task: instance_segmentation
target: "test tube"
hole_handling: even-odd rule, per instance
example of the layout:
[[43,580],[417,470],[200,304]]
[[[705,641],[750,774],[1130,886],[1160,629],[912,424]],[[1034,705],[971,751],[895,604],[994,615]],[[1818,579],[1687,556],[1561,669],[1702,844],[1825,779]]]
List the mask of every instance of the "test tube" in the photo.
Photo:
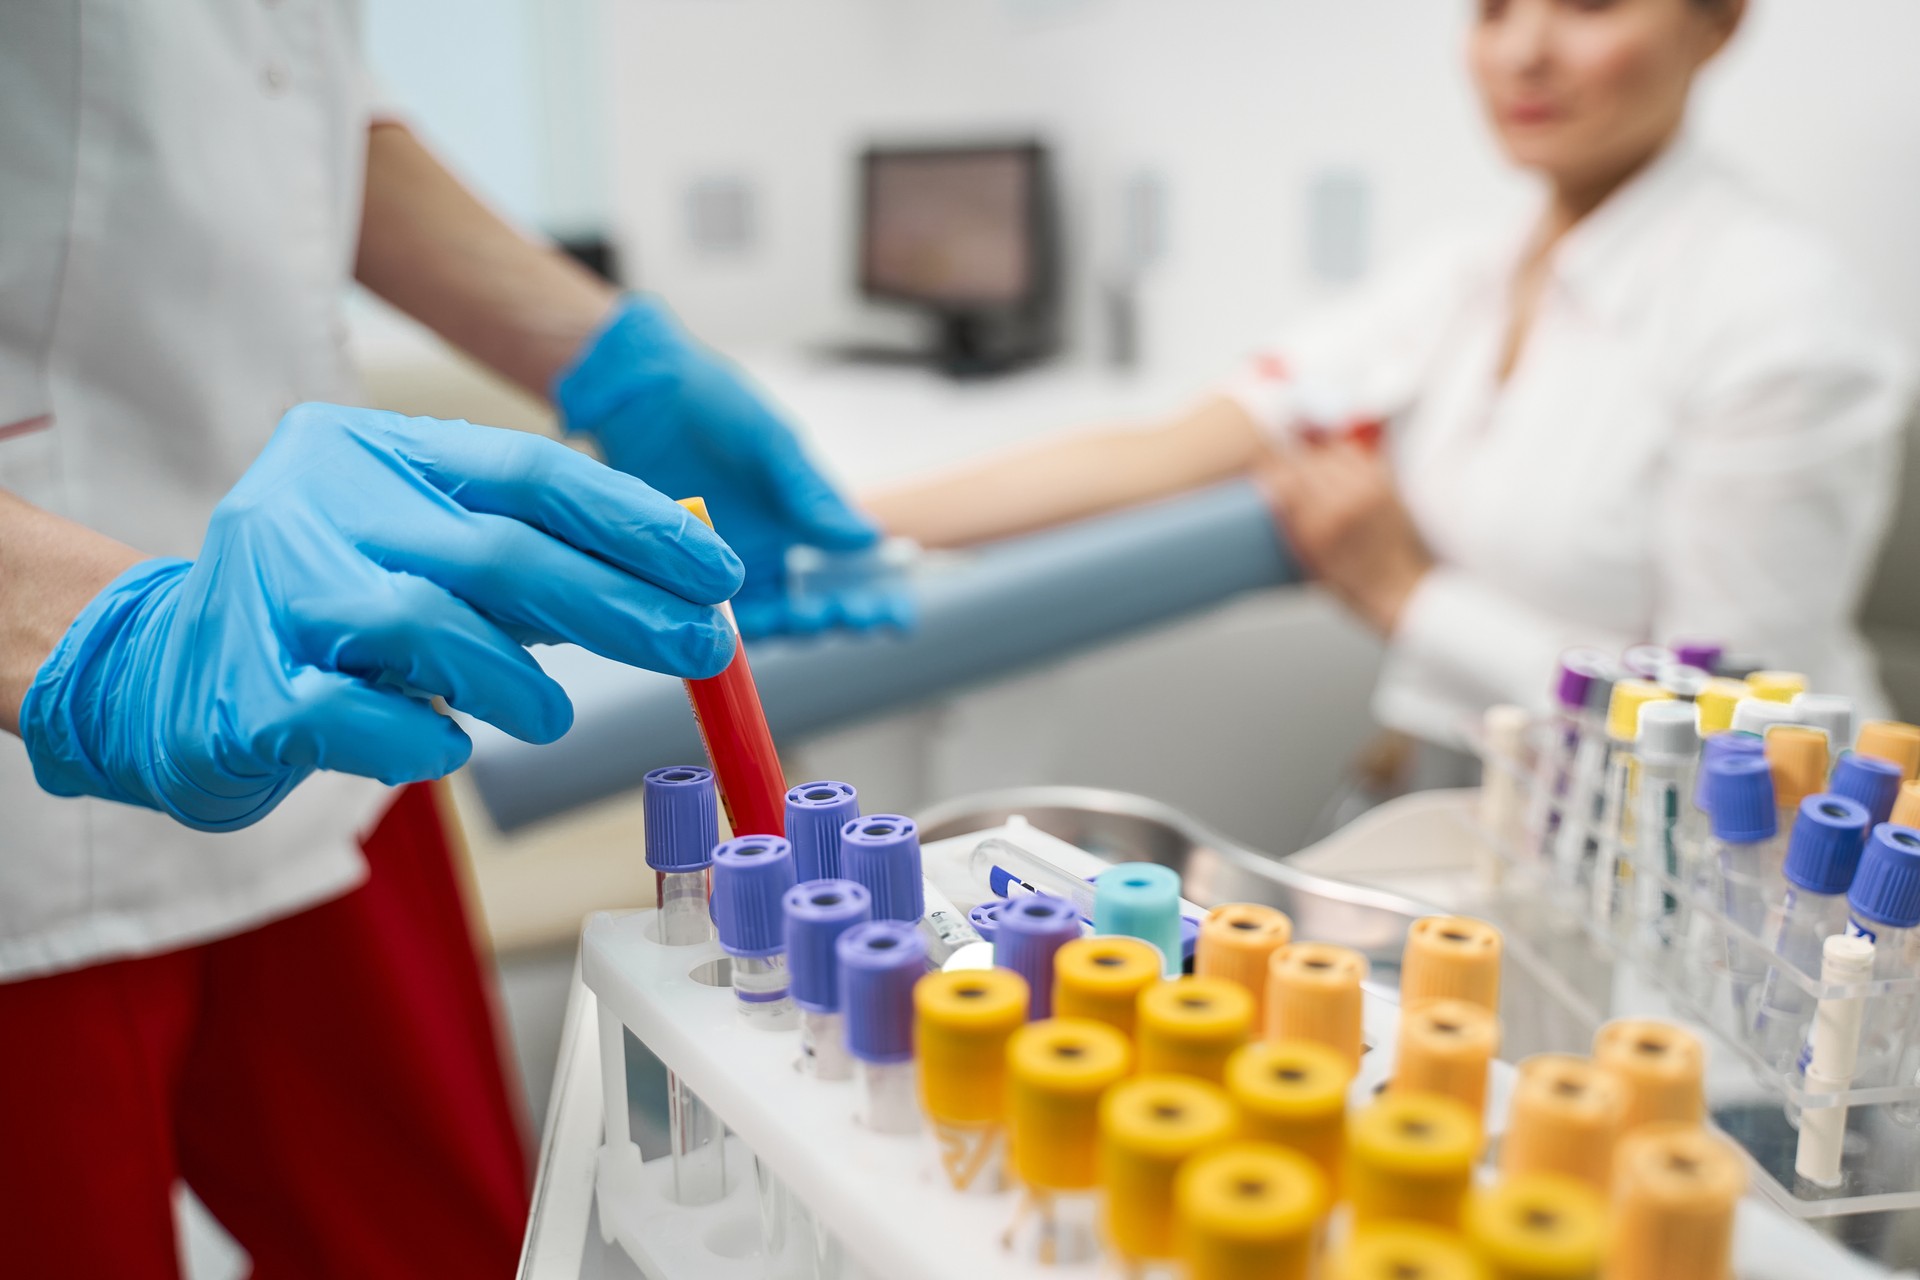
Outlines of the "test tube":
[[801,784],[788,790],[785,797],[785,820],[786,834],[793,847],[797,875],[801,881],[842,878],[840,851],[840,831],[845,824],[859,816],[859,803],[856,789],[845,782],[823,780]]
[[1861,726],[1854,749],[1860,754],[1888,760],[1900,766],[1905,780],[1911,782],[1920,776],[1920,727],[1903,722],[1891,721],[1870,721]]
[[[1841,1093],[1850,1087],[1857,1065],[1864,1001],[1861,997],[1826,997],[1818,1002],[1809,1037],[1802,1081],[1809,1093]],[[1795,1175],[1820,1188],[1832,1189],[1843,1183],[1842,1160],[1848,1108],[1841,1106],[1802,1109],[1795,1161]],[[1861,936],[1837,935],[1825,939],[1820,976],[1823,983],[1836,986],[1863,983],[1872,978],[1874,945]]]
[[736,1010],[749,1024],[767,1030],[789,1030],[797,1024],[796,1009],[791,997],[786,955],[784,897],[796,885],[790,843],[778,836],[750,835],[730,840],[717,847],[714,857],[714,917],[721,946],[731,958],[731,978]]
[[1481,1128],[1472,1111],[1451,1097],[1390,1090],[1350,1118],[1347,1135],[1346,1188],[1357,1228],[1388,1221],[1414,1221],[1457,1229],[1482,1141]]
[[1808,687],[1808,678],[1803,673],[1780,670],[1760,670],[1752,673],[1746,677],[1746,682],[1753,697],[1766,701],[1791,703],[1795,697],[1805,693]]
[[1899,799],[1903,781],[1899,766],[1889,761],[1847,750],[1840,756],[1833,768],[1829,789],[1832,793],[1859,802],[1868,812],[1870,828],[1893,819],[1893,811]]
[[1255,1142],[1237,1142],[1194,1157],[1177,1172],[1174,1190],[1176,1235],[1186,1280],[1308,1280],[1312,1272],[1321,1222],[1329,1210],[1330,1192],[1326,1179],[1314,1163],[1294,1151]]
[[1335,1257],[1328,1280],[1486,1280],[1485,1273],[1463,1239],[1451,1231],[1413,1222],[1388,1222],[1358,1228]]
[[1498,1011],[1503,942],[1499,930],[1486,922],[1463,916],[1430,916],[1417,920],[1409,929],[1402,955],[1400,988],[1402,1007],[1410,1009],[1432,999],[1457,999],[1479,1005],[1489,1011]]
[[1363,1050],[1362,1033],[1363,999],[1361,985],[1368,973],[1368,962],[1362,953],[1328,943],[1292,943],[1275,951],[1270,962],[1266,1034],[1269,1040],[1304,1039],[1323,1043],[1340,1054],[1357,1073]]
[[1752,1022],[1754,1048],[1779,1071],[1792,1068],[1799,1054],[1817,1000],[1782,971],[1789,966],[1810,978],[1817,977],[1825,939],[1845,930],[1848,911],[1846,893],[1861,858],[1870,816],[1862,804],[1833,793],[1806,797],[1791,833],[1782,881],[1767,914],[1763,940],[1776,962],[1769,966],[1757,1000]]
[[[716,773],[721,803],[726,807],[730,831],[736,836],[750,834],[784,835],[784,776],[730,606],[724,602],[717,606],[736,633],[736,649],[726,669],[712,678],[685,681],[696,724]],[[713,523],[702,498],[687,498],[679,503],[711,528]]]
[[1428,1000],[1417,1007],[1405,1009],[1401,1017],[1392,1085],[1394,1092],[1426,1093],[1449,1097],[1467,1106],[1478,1119],[1484,1115],[1489,1064],[1497,1053],[1500,1033],[1497,1017],[1483,1006],[1461,1000]]
[[1053,1008],[1055,1017],[1093,1019],[1113,1027],[1131,1041],[1136,1030],[1139,993],[1162,980],[1162,956],[1156,948],[1136,938],[1117,937],[1085,937],[1065,944],[1055,954],[1055,986]]
[[1162,957],[1164,974],[1177,976],[1183,968],[1179,876],[1169,868],[1155,863],[1125,863],[1111,867],[1096,877],[1093,922],[1095,934],[1137,937],[1157,947]]
[[1136,1271],[1151,1264],[1172,1262],[1177,1253],[1173,1208],[1174,1179],[1184,1161],[1235,1136],[1238,1119],[1232,1102],[1220,1087],[1192,1077],[1141,1075],[1112,1087],[1100,1102],[1100,1184],[1104,1195],[1103,1236],[1124,1267]]
[[1690,805],[1682,814],[1680,838],[1683,850],[1691,846],[1704,845],[1710,838],[1711,833],[1708,812],[1711,806],[1708,788],[1712,765],[1720,760],[1737,756],[1764,757],[1764,744],[1759,737],[1746,733],[1729,731],[1704,737]]
[[1217,1084],[1222,1082],[1228,1057],[1250,1038],[1254,1000],[1243,987],[1221,978],[1188,976],[1150,986],[1140,994],[1137,1025],[1140,1072],[1193,1076]]
[[1025,1190],[1020,1209],[1005,1237],[1006,1246],[1043,1265],[1073,1265],[1098,1256],[1099,1104],[1101,1097],[1130,1071],[1131,1052],[1127,1038],[1108,1024],[1089,1019],[1058,1017],[1028,1024],[1015,1032],[1008,1043],[1010,1141],[1015,1172]]
[[708,907],[710,867],[719,832],[712,771],[698,766],[671,766],[649,771],[643,778],[643,810],[647,864],[655,871],[659,913],[659,940],[666,945],[691,945],[709,940],[714,935]]
[[861,1117],[866,1127],[887,1134],[915,1134],[920,1128],[913,1062],[913,985],[926,971],[925,944],[912,924],[892,919],[878,919],[849,927],[836,942],[841,1004],[846,1020],[846,1048],[857,1063],[863,1098]]
[[786,946],[793,1001],[799,1010],[802,1070],[822,1080],[850,1080],[853,1065],[846,1048],[843,1011],[840,1002],[836,945],[840,936],[853,926],[871,920],[871,898],[864,886],[849,880],[823,879],[801,882],[788,891],[783,901]]
[[[1848,895],[1848,934],[1866,939],[1874,945],[1873,979],[1908,979],[1920,971],[1920,830],[1886,823],[1875,828],[1866,845]],[[1915,1001],[1911,995],[1881,995],[1870,998],[1864,1015],[1859,1060],[1854,1074],[1857,1088],[1910,1083],[1912,1075],[1901,1070],[1912,1035]]]
[[[1764,757],[1738,756],[1714,761],[1709,767],[1710,824],[1713,836],[1708,855],[1718,872],[1724,915],[1748,935],[1757,937],[1762,930],[1773,883],[1777,883],[1785,852],[1778,828],[1772,774]],[[1734,1010],[1741,1019],[1750,1017],[1750,1000],[1767,964],[1754,943],[1730,931],[1726,940],[1726,956]]]
[[1321,1043],[1304,1040],[1283,1040],[1249,1044],[1235,1051],[1226,1064],[1225,1084],[1240,1110],[1243,1136],[1256,1141],[1273,1143],[1299,1152],[1318,1166],[1331,1187],[1338,1189],[1345,1131],[1347,1092],[1354,1073],[1344,1057]]
[[1644,705],[1639,714],[1637,749],[1638,764],[1635,859],[1633,871],[1634,911],[1645,941],[1655,945],[1667,942],[1671,919],[1677,912],[1679,901],[1662,887],[1662,878],[1678,883],[1684,878],[1681,826],[1692,784],[1695,761],[1700,749],[1697,707],[1679,702],[1657,702]]
[[1797,816],[1801,802],[1808,796],[1826,790],[1830,759],[1826,734],[1819,729],[1803,725],[1792,725],[1772,729],[1765,738],[1764,749],[1772,774],[1778,826],[1783,831],[1790,829]]
[[1577,719],[1578,728],[1557,823],[1545,851],[1558,878],[1570,885],[1576,883],[1599,820],[1607,770],[1609,743],[1605,722],[1613,685],[1622,673],[1604,654],[1595,654],[1577,671],[1571,669],[1563,655],[1560,693],[1579,690],[1585,700]]
[[1011,970],[996,968],[979,971],[928,974],[914,989],[920,1098],[933,1129],[938,1165],[954,1191],[995,1194],[1007,1186],[1006,1131],[1007,1101],[1007,1040],[1026,1022],[1029,997],[1027,980]]
[[1531,848],[1542,858],[1550,857],[1574,796],[1577,758],[1596,726],[1588,706],[1590,690],[1611,670],[1611,658],[1596,649],[1573,649],[1560,656],[1553,693],[1554,715],[1548,738],[1537,761],[1530,805],[1525,826]]
[[1646,679],[1619,680],[1611,690],[1606,723],[1609,746],[1608,762],[1593,866],[1575,868],[1563,863],[1559,869],[1563,883],[1578,884],[1588,874],[1592,917],[1604,924],[1614,919],[1619,910],[1619,893],[1637,853],[1635,847],[1635,785],[1638,774],[1636,752],[1640,709],[1649,703],[1672,700],[1672,694]]
[[1265,1017],[1265,994],[1272,952],[1291,941],[1292,925],[1286,914],[1272,907],[1253,903],[1232,903],[1213,908],[1201,921],[1194,959],[1194,971],[1197,976],[1221,978],[1242,986],[1253,999],[1253,1035],[1258,1036],[1263,1032]]
[[1036,1020],[1052,1016],[1055,957],[1060,948],[1080,937],[1080,917],[1069,902],[1045,893],[1006,903],[998,919],[993,947],[995,964],[1020,974],[1028,983],[1031,1005],[1028,1018]]
[[1037,854],[1004,838],[989,837],[978,844],[969,856],[969,870],[976,882],[998,897],[1011,897],[1040,892],[1051,894],[1070,902],[1083,919],[1092,920],[1094,907],[1094,884],[1064,870]]
[[1678,1025],[1654,1020],[1622,1019],[1606,1023],[1596,1032],[1593,1056],[1595,1064],[1614,1075],[1625,1091],[1626,1105],[1619,1132],[1624,1136],[1652,1123],[1700,1124],[1705,1116],[1704,1081],[1704,1051],[1698,1039]]
[[1605,1204],[1593,1187],[1582,1181],[1552,1174],[1539,1173],[1507,1178],[1493,1188],[1470,1196],[1464,1220],[1465,1235],[1487,1270],[1489,1280],[1597,1280],[1607,1230]]
[[903,815],[877,814],[848,820],[841,828],[841,854],[843,875],[864,885],[871,894],[875,918],[917,925],[925,914],[924,880],[917,824]]
[[1735,1207],[1746,1189],[1746,1169],[1737,1151],[1724,1139],[1693,1125],[1655,1125],[1628,1135],[1622,1142],[1618,1156],[1607,1268],[1607,1280],[1671,1280],[1676,1277],[1722,1280],[1730,1275]]

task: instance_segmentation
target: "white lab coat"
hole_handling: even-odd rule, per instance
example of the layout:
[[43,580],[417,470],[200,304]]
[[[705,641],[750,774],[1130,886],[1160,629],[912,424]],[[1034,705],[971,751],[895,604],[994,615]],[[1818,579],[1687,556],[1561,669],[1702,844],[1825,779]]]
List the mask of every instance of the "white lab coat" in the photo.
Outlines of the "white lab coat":
[[1671,147],[1573,230],[1559,245],[1520,361],[1504,385],[1497,378],[1513,276],[1528,226],[1465,237],[1275,341],[1228,390],[1282,442],[1303,420],[1350,415],[1385,418],[1399,491],[1440,565],[1416,590],[1391,638],[1373,709],[1382,722],[1437,742],[1458,742],[1463,728],[1494,701],[1544,707],[1557,653],[1578,643],[1618,650],[1636,641],[1716,640],[1810,675],[1815,689],[1854,696],[1869,715],[1885,707],[1872,658],[1852,622],[1890,512],[1901,430],[1911,403],[1907,355],[1821,241],[1779,214],[1685,140]]
[[[357,240],[368,119],[359,58],[358,6],[347,0],[97,0],[0,3],[0,413],[0,486],[153,554],[194,555],[213,505],[244,471],[287,408],[304,400],[354,398],[340,307]],[[387,802],[384,787],[345,775],[317,774],[256,827],[220,836],[192,832],[146,809],[42,794],[18,739],[0,736],[0,978],[20,977],[220,937],[340,894],[365,876],[356,838]]]

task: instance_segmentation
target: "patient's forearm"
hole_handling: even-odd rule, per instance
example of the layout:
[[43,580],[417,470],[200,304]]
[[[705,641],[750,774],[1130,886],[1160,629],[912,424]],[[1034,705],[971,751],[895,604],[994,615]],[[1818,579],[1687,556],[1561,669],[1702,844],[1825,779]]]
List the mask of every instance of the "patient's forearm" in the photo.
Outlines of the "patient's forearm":
[[928,546],[958,546],[1038,529],[1173,494],[1226,478],[1250,468],[1263,449],[1256,425],[1235,402],[1217,397],[1164,425],[1144,430],[1112,430],[1062,437],[1003,453],[969,466],[863,496],[863,506],[892,534],[910,537]]

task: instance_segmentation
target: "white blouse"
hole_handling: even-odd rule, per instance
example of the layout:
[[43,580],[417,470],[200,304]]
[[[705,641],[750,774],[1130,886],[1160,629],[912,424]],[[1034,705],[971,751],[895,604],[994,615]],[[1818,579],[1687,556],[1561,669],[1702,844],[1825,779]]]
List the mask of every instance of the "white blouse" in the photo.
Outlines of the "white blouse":
[[1814,689],[1852,695],[1869,716],[1884,709],[1873,660],[1853,622],[1891,509],[1901,431],[1912,401],[1906,353],[1823,243],[1770,208],[1726,171],[1683,142],[1668,149],[1557,245],[1525,346],[1504,384],[1496,372],[1510,317],[1510,286],[1528,229],[1459,241],[1276,341],[1229,391],[1283,443],[1303,423],[1382,417],[1400,491],[1439,564],[1417,588],[1391,638],[1373,709],[1383,723],[1437,742],[1458,742],[1467,723],[1496,701],[1544,708],[1557,653],[1579,643],[1618,650],[1638,641],[1714,640],[1810,675]]

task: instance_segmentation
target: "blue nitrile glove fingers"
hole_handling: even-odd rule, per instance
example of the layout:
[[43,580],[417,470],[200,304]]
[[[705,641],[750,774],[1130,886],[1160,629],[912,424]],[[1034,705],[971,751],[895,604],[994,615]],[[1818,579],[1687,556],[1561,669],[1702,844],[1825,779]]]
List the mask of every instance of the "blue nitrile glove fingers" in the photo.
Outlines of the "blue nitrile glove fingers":
[[785,601],[785,553],[796,543],[849,552],[871,545],[879,535],[872,523],[851,508],[808,458],[793,432],[734,368],[686,334],[659,300],[629,295],[589,343],[579,360],[556,381],[554,394],[569,429],[592,434],[611,465],[675,496],[704,496],[716,528],[745,563],[746,579],[734,608],[742,631],[749,635],[859,624],[863,611],[831,610],[821,618],[796,617]]
[[732,655],[732,631],[713,606],[739,583],[740,564],[718,537],[650,487],[550,441],[512,432],[328,406],[302,406],[287,415],[263,455],[217,509],[197,561],[149,561],[116,579],[76,620],[36,677],[22,705],[22,734],[42,786],[56,794],[97,796],[156,808],[203,830],[233,829],[257,820],[316,768],[355,773],[395,784],[440,776],[464,764],[472,745],[456,724],[432,709],[432,696],[528,741],[551,741],[572,724],[567,696],[520,645],[537,639],[577,643],[608,656],[689,677],[716,673]]

